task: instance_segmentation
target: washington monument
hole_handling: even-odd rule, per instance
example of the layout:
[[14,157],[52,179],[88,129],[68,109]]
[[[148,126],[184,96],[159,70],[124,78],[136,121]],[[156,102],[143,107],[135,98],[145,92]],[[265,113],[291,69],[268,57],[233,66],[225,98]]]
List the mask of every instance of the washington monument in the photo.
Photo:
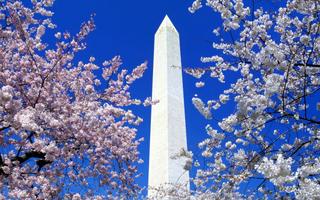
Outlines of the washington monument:
[[[153,79],[152,94],[152,98],[160,101],[157,105],[152,106],[151,117],[150,155],[149,162],[149,174],[148,181],[149,187],[158,187],[166,183],[175,184],[185,184],[187,190],[189,186],[189,172],[183,169],[185,163],[183,158],[175,159],[171,157],[177,154],[183,149],[187,150],[187,144],[185,118],[182,70],[173,66],[181,66],[181,60],[179,34],[174,26],[168,16],[165,16],[155,35],[154,48]],[[149,191],[149,196],[153,194]]]

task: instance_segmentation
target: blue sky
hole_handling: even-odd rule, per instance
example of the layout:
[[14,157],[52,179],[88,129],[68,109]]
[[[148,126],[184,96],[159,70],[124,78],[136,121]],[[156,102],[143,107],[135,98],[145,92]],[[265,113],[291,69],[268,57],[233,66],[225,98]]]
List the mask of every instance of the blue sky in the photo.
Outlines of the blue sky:
[[[125,67],[131,69],[146,60],[148,61],[148,69],[143,78],[137,81],[132,89],[132,94],[134,98],[143,98],[151,96],[152,76],[153,50],[154,35],[163,18],[166,14],[170,17],[180,34],[180,38],[182,57],[182,63],[183,67],[189,67],[202,66],[200,59],[201,56],[210,56],[218,53],[212,47],[212,42],[218,39],[212,34],[212,30],[218,26],[220,22],[220,18],[209,9],[205,7],[195,14],[191,14],[188,10],[188,6],[193,2],[189,0],[144,0],[134,1],[126,0],[122,1],[112,0],[69,0],[65,1],[61,0],[56,0],[53,10],[55,13],[53,20],[58,26],[58,31],[70,31],[72,34],[77,32],[81,23],[89,18],[92,13],[95,13],[96,29],[89,37],[87,41],[88,47],[86,52],[79,55],[81,60],[87,60],[89,56],[95,56],[97,63],[102,63],[104,59],[109,59],[116,55],[121,55]],[[197,154],[199,151],[196,144],[206,137],[204,128],[206,124],[211,123],[203,118],[194,107],[191,102],[191,98],[196,94],[205,99],[209,97],[217,99],[219,94],[226,86],[222,85],[215,80],[209,80],[209,82],[204,88],[196,89],[195,85],[196,79],[184,73],[184,86],[187,130],[188,140],[188,148]],[[134,109],[135,113],[142,117],[144,121],[138,129],[138,137],[144,137],[145,141],[140,145],[141,157],[145,162],[139,168],[144,175],[137,182],[142,186],[146,186],[147,182],[150,122],[150,107],[139,107]],[[218,118],[221,118],[223,112],[220,112]],[[229,107],[226,109],[230,111],[234,109]]]
[[[149,64],[144,77],[135,82],[131,90],[133,98],[137,98],[144,99],[152,95],[152,71],[153,55],[154,35],[165,15],[168,15],[180,34],[180,38],[182,62],[182,67],[193,67],[204,66],[200,61],[201,56],[221,55],[221,53],[212,48],[212,43],[220,40],[212,34],[212,30],[221,25],[221,18],[206,6],[194,14],[192,14],[188,11],[188,7],[192,4],[192,0],[140,0],[136,1],[128,0],[56,0],[53,9],[54,13],[53,22],[58,25],[57,30],[62,32],[68,31],[75,35],[80,28],[81,23],[89,19],[91,14],[95,14],[96,29],[89,37],[87,41],[87,51],[79,53],[77,59],[87,61],[90,56],[95,56],[97,64],[101,64],[104,60],[108,60],[117,55],[121,56],[123,60],[123,68],[131,69],[147,60]],[[206,87],[198,89],[195,86],[196,79],[187,74],[183,74],[188,145],[189,150],[193,151],[196,159],[201,152],[196,145],[206,137],[205,126],[210,123],[213,128],[217,128],[217,122],[213,120],[209,121],[203,118],[192,104],[191,99],[196,94],[205,101],[211,99],[218,99],[219,95],[222,91],[230,86],[230,83],[236,80],[236,75],[229,72],[225,74],[226,76],[226,84],[221,84],[217,80],[211,79],[205,76]],[[139,185],[143,187],[147,186],[148,174],[149,141],[150,127],[150,117],[151,107],[146,107],[140,106],[132,108],[135,113],[145,120],[138,128],[138,138],[144,137],[145,140],[140,146],[141,157],[145,162],[139,166],[139,171],[145,175],[137,180]],[[236,110],[235,105],[231,103],[220,109],[217,113],[213,113],[215,118],[221,119]],[[285,3],[284,1],[273,0],[268,3],[261,1],[255,1],[255,7],[263,6],[267,10],[274,10],[278,6]],[[53,40],[53,33],[49,31],[47,36],[49,45]],[[270,132],[274,127],[269,126],[265,129],[266,133]],[[223,39],[230,40],[229,35],[223,35]],[[256,185],[260,183],[252,181],[250,184]],[[245,184],[241,189],[246,190],[247,186]],[[275,35],[272,35],[276,40],[280,38]],[[24,0],[24,2],[30,2],[30,0]],[[191,174],[196,173],[193,169]]]

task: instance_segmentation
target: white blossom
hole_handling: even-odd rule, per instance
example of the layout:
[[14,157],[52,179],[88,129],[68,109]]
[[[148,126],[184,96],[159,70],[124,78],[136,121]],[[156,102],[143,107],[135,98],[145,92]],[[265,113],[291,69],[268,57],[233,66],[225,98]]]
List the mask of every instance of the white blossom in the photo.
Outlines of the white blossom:
[[198,82],[196,82],[196,87],[199,88],[204,86],[206,84],[204,82],[200,81]]
[[194,97],[192,98],[192,102],[196,109],[207,119],[211,119],[212,117],[211,112],[209,107],[206,107],[206,106],[200,98]]

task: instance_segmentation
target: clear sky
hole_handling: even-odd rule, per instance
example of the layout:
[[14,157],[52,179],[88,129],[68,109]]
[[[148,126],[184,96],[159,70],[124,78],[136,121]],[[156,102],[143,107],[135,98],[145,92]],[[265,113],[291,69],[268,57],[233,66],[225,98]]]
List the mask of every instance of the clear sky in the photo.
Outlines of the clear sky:
[[[81,23],[89,19],[91,14],[95,14],[96,30],[89,37],[87,41],[87,50],[79,53],[77,59],[88,61],[90,56],[94,56],[97,64],[101,66],[104,60],[108,60],[115,56],[120,55],[123,60],[123,67],[130,70],[148,60],[148,68],[143,78],[137,80],[131,89],[132,98],[144,99],[152,95],[152,78],[153,56],[154,35],[164,17],[168,15],[178,31],[180,36],[182,67],[208,67],[199,61],[202,56],[222,55],[219,51],[212,49],[212,43],[221,40],[211,32],[222,24],[220,17],[209,8],[205,6],[193,15],[188,11],[188,7],[192,4],[193,0],[77,0],[55,0],[53,22],[59,26],[54,31],[68,31],[72,34],[76,34],[80,27]],[[198,159],[201,152],[198,148],[198,143],[207,137],[204,127],[208,124],[219,130],[216,120],[206,120],[196,109],[193,105],[191,99],[196,93],[203,101],[219,99],[219,94],[238,78],[231,72],[225,72],[226,83],[222,84],[206,75],[204,79],[207,84],[202,88],[195,88],[196,79],[187,74],[183,73],[188,149],[194,153],[194,159]],[[137,180],[140,187],[146,187],[148,183],[148,176],[150,121],[151,107],[136,106],[128,108],[145,120],[138,128],[138,138],[145,138],[140,147],[141,157],[145,162],[139,166],[139,172],[144,174]],[[276,0],[270,1],[254,1],[255,8],[263,6],[265,10],[275,10],[277,6],[285,5],[285,1]],[[232,99],[228,106],[224,106],[217,111],[213,113],[214,118],[220,120],[236,110]],[[53,32],[48,31],[47,36],[49,45],[53,45]],[[221,34],[226,42],[231,40],[229,34]],[[267,133],[272,131],[275,127],[269,126],[263,130]],[[315,105],[319,99],[316,95],[310,102]],[[250,181],[250,184],[259,185],[262,181],[257,179],[256,181]],[[240,190],[246,191],[248,185],[242,185]],[[279,36],[271,33],[274,40],[279,40]],[[319,115],[315,109],[308,115]],[[29,5],[31,0],[21,0]],[[193,168],[190,176],[194,176],[195,171]],[[306,133],[305,129],[301,133]]]
[[[167,14],[171,19],[180,34],[180,38],[182,57],[182,67],[201,66],[200,56],[209,56],[219,53],[212,50],[212,42],[218,39],[212,34],[212,30],[218,26],[220,18],[208,8],[204,8],[192,15],[188,10],[188,6],[192,4],[192,0],[141,0],[137,1],[127,0],[56,0],[53,10],[55,13],[53,20],[58,26],[59,31],[69,30],[73,34],[77,32],[81,23],[89,18],[92,13],[95,13],[96,29],[89,37],[87,41],[88,47],[86,52],[80,54],[80,59],[86,61],[90,55],[95,56],[98,63],[102,63],[104,59],[109,59],[116,55],[121,55],[125,67],[132,68],[146,60],[148,61],[148,69],[144,77],[136,82],[131,90],[134,98],[143,98],[151,96],[152,76],[153,50],[154,35],[163,18]],[[196,79],[184,73],[184,86],[187,130],[188,140],[188,148],[198,154],[197,143],[206,137],[204,127],[209,123],[215,125],[213,121],[206,121],[198,112],[191,103],[191,98],[196,94],[205,99],[209,97],[217,99],[219,94],[225,86],[221,85],[216,80],[212,80],[204,88],[196,89],[195,85]],[[140,145],[141,157],[145,162],[139,167],[140,171],[144,174],[137,182],[142,186],[147,186],[148,159],[149,153],[150,111],[150,107],[140,107],[133,110],[145,120],[138,129],[138,137],[144,137],[145,141]]]

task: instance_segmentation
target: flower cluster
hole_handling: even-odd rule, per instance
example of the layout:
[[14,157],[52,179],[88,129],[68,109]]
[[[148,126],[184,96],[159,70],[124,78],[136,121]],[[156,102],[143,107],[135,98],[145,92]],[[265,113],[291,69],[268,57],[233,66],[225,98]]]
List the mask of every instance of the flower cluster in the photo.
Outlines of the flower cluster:
[[[146,63],[141,64],[130,73],[126,70],[120,70],[121,60],[119,56],[103,63],[101,67],[94,63],[96,58],[92,57],[86,62],[75,62],[75,55],[86,48],[85,39],[95,27],[93,18],[82,24],[79,33],[73,36],[67,32],[63,33],[59,32],[55,34],[56,42],[53,48],[43,42],[46,30],[56,28],[51,19],[53,12],[49,10],[53,4],[53,0],[33,0],[28,4],[18,0],[0,1],[0,134],[0,199],[104,199],[116,197],[122,198],[134,196],[140,191],[134,179],[138,176],[137,164],[141,162],[139,158],[138,146],[141,141],[136,138],[136,129],[133,127],[143,120],[135,115],[127,107],[131,105],[141,104],[140,100],[131,98],[129,90],[130,86],[134,81],[142,76],[146,68]],[[104,79],[96,77],[100,70]],[[73,188],[77,188],[82,193],[75,193]]]
[[[192,179],[197,189],[189,195],[211,195],[210,199],[260,198],[271,199],[291,198],[304,199],[320,199],[319,168],[320,131],[319,108],[320,82],[320,41],[319,37],[320,29],[320,5],[318,1],[306,0],[290,0],[280,3],[273,3],[272,9],[264,3],[256,1],[230,0],[210,0],[202,1],[196,0],[189,9],[192,13],[199,9],[205,4],[221,16],[222,26],[214,29],[214,34],[219,38],[212,46],[222,54],[200,58],[202,62],[211,66],[207,68],[187,68],[186,72],[201,80],[197,80],[196,86],[204,85],[205,79],[201,77],[208,72],[212,78],[216,78],[223,84],[228,81],[223,90],[213,95],[220,97],[216,100],[211,100],[206,104],[198,95],[191,100],[198,111],[207,119],[214,119],[213,123],[205,128],[209,136],[199,144],[205,162],[194,161],[194,165],[197,170],[197,175]],[[233,111],[221,119],[217,119],[219,108],[228,107]],[[241,188],[248,188],[244,192]]]

